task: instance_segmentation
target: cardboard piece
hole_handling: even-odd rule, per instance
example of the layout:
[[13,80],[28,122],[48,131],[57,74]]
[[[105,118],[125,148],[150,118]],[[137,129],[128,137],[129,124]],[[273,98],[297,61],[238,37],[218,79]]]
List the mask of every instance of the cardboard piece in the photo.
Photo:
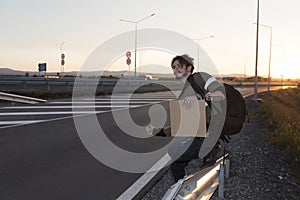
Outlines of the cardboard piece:
[[197,100],[193,102],[190,109],[186,109],[182,104],[182,100],[174,100],[169,102],[170,111],[171,129],[171,136],[180,137],[206,137],[206,116],[205,101],[203,100]]

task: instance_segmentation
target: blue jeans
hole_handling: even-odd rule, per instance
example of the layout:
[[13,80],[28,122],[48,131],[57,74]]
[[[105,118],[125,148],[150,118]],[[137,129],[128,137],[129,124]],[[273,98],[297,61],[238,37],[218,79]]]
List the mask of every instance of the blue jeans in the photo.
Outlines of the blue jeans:
[[[178,138],[178,142],[175,142],[174,144],[170,146],[169,151],[170,156],[174,159],[170,167],[172,173],[176,182],[180,179],[182,179],[185,175],[185,168],[192,159],[197,159],[198,157],[199,151],[203,142],[204,138],[197,137],[195,138],[190,138],[186,137],[188,138]],[[177,155],[182,152],[182,155]]]

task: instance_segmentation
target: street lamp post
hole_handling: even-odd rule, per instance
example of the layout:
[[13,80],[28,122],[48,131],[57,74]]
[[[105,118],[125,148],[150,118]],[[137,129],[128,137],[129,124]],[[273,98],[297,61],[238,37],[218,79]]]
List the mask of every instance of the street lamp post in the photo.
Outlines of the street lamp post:
[[270,30],[270,38],[269,53],[269,62],[268,77],[268,94],[270,91],[270,78],[271,80],[270,73],[271,64],[272,48],[272,27],[267,25],[261,24],[258,25],[264,27],[271,29]]
[[279,76],[281,76],[281,91],[283,88],[283,79],[284,75],[283,74]]
[[257,73],[258,57],[258,44],[259,28],[259,0],[258,0],[257,5],[257,17],[256,30],[257,28],[256,35],[256,54],[255,69],[255,77],[254,92],[254,101],[257,102],[257,92],[258,78]]
[[195,39],[193,40],[197,41],[198,44],[197,49],[197,72],[199,72],[199,65],[200,67],[199,60],[199,55],[200,51],[199,53],[200,49],[200,40],[203,40],[208,39],[213,37],[215,36],[211,35],[206,37]]
[[270,45],[269,58],[269,62],[268,77],[268,94],[270,91],[270,83],[271,79],[270,72],[271,64],[272,50],[272,27],[269,26],[268,28],[270,28]]
[[137,49],[137,26],[139,22],[146,20],[146,19],[151,17],[155,15],[155,13],[154,13],[150,15],[140,19],[136,21],[133,21],[122,19],[119,20],[122,21],[127,22],[135,24],[135,60],[134,64],[135,68],[134,76],[136,77],[136,63],[137,57],[136,59],[137,55],[136,57]]

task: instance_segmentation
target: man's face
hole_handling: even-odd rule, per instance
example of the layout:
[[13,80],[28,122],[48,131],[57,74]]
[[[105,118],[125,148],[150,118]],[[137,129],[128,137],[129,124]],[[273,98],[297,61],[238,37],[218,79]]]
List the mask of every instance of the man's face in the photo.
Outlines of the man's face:
[[187,67],[185,65],[181,65],[179,61],[177,59],[173,64],[172,66],[174,77],[175,75],[176,79],[181,79],[185,77],[186,77],[187,73]]

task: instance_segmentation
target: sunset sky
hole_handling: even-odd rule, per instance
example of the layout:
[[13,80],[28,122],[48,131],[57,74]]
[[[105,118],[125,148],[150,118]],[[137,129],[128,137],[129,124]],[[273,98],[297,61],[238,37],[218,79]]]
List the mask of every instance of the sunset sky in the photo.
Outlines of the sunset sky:
[[[0,51],[1,55],[0,68],[8,68],[26,71],[36,71],[38,62],[47,62],[48,71],[55,72],[60,71],[60,56],[61,46],[66,56],[65,71],[78,71],[91,53],[105,42],[123,33],[134,30],[134,24],[123,22],[119,19],[136,21],[155,12],[155,16],[138,23],[138,29],[148,28],[169,30],[193,39],[200,39],[200,45],[205,51],[214,63],[220,74],[236,73],[254,75],[255,69],[255,53],[256,25],[252,24],[256,21],[257,0],[194,0],[190,1],[168,0],[146,0],[142,1],[134,0],[113,0],[107,1],[91,0],[0,0]],[[272,27],[273,38],[271,72],[271,77],[300,78],[300,0],[260,0],[260,23]],[[171,73],[169,68],[170,60],[174,54],[152,50],[138,51],[137,62],[138,66],[142,65],[140,71]],[[259,37],[259,56],[258,75],[267,77],[268,69],[270,34],[270,29],[261,26]],[[114,60],[109,70],[128,70],[124,56],[118,54],[118,59]],[[156,68],[151,69],[151,65],[162,66],[167,66],[163,71]],[[132,45],[132,56],[134,55],[134,44],[130,41]],[[193,55],[196,61],[198,55]],[[142,40],[143,35],[138,35]],[[206,38],[211,35],[215,37]],[[67,41],[62,45],[63,40]]]

